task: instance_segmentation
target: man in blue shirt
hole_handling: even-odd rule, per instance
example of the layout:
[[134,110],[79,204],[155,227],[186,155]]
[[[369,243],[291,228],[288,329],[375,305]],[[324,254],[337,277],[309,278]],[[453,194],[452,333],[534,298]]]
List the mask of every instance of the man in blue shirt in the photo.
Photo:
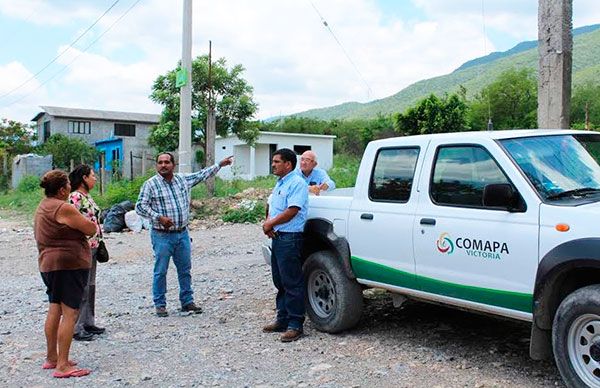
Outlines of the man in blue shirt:
[[317,167],[317,156],[315,152],[309,150],[304,152],[300,158],[300,167],[298,171],[301,176],[309,186],[309,191],[315,195],[319,195],[321,191],[330,191],[335,189],[335,183],[328,175],[326,171]]
[[233,161],[232,157],[225,158],[218,163],[192,174],[174,174],[176,164],[173,155],[167,152],[159,153],[156,159],[156,166],[157,174],[147,180],[141,188],[139,196],[135,209],[137,214],[152,221],[151,239],[155,258],[153,284],[153,299],[156,309],[157,316],[162,317],[168,316],[166,305],[166,279],[169,262],[172,257],[177,270],[179,284],[180,288],[179,297],[183,312],[201,313],[202,309],[194,303],[191,279],[191,249],[190,240],[187,228],[189,217],[192,187],[216,174],[224,166],[231,165]]
[[274,322],[263,327],[263,332],[282,332],[280,339],[283,343],[298,340],[303,334],[303,324],[305,317],[304,294],[305,285],[302,269],[301,254],[303,242],[303,233],[307,215],[308,194],[307,185],[295,170],[297,159],[295,154],[292,150],[284,148],[276,151],[272,158],[272,170],[279,178],[272,192],[268,215],[263,227],[263,231],[272,241],[272,251],[271,262],[273,282],[277,289],[276,304],[277,314]]

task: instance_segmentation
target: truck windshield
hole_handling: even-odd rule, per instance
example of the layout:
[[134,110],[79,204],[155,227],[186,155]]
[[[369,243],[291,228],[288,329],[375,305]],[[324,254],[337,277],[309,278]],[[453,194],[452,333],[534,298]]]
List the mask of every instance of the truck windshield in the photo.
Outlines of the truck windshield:
[[582,199],[600,199],[600,134],[570,134],[566,135],[537,136],[524,138],[504,139],[499,141],[543,199],[549,201],[558,201]]

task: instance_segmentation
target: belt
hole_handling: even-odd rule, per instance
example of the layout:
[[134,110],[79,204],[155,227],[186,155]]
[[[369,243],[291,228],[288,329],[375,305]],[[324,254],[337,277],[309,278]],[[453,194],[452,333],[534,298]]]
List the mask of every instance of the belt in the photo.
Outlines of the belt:
[[163,229],[153,228],[154,231],[162,233],[179,233],[184,231],[188,228],[186,227],[184,227],[180,229]]
[[301,232],[287,232],[277,231],[277,234],[282,235],[302,235],[305,233]]

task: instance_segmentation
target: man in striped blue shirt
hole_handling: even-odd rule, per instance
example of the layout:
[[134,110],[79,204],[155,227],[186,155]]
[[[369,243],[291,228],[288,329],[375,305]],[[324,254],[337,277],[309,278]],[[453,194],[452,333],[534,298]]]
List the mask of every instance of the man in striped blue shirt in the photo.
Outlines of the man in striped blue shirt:
[[177,270],[180,289],[179,296],[183,312],[201,313],[202,309],[194,303],[191,279],[191,245],[187,228],[189,217],[191,198],[190,194],[192,187],[213,176],[224,166],[232,165],[232,157],[225,158],[218,163],[202,170],[191,174],[174,174],[175,160],[171,153],[164,152],[158,155],[156,161],[157,174],[146,181],[141,188],[138,200],[135,208],[138,215],[150,219],[152,223],[151,238],[155,258],[153,284],[153,299],[156,309],[156,314],[160,317],[169,316],[166,307],[166,277],[170,258],[172,257]]

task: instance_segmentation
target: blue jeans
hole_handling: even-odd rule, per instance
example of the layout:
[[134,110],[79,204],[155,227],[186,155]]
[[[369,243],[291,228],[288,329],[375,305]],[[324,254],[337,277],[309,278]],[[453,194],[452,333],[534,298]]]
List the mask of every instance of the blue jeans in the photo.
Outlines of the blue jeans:
[[175,232],[169,233],[158,231],[153,229],[151,232],[151,238],[155,259],[153,283],[153,300],[156,307],[162,307],[166,306],[166,298],[165,298],[167,282],[166,277],[171,256],[177,270],[180,291],[179,298],[182,307],[193,302],[193,292],[191,284],[191,247],[189,235],[187,229],[180,232]]
[[302,331],[305,317],[305,310],[304,299],[305,287],[304,276],[302,271],[301,254],[303,242],[303,237],[302,233],[279,233],[272,241],[272,250],[271,265],[273,282],[278,291],[276,297],[277,321],[288,328]]

